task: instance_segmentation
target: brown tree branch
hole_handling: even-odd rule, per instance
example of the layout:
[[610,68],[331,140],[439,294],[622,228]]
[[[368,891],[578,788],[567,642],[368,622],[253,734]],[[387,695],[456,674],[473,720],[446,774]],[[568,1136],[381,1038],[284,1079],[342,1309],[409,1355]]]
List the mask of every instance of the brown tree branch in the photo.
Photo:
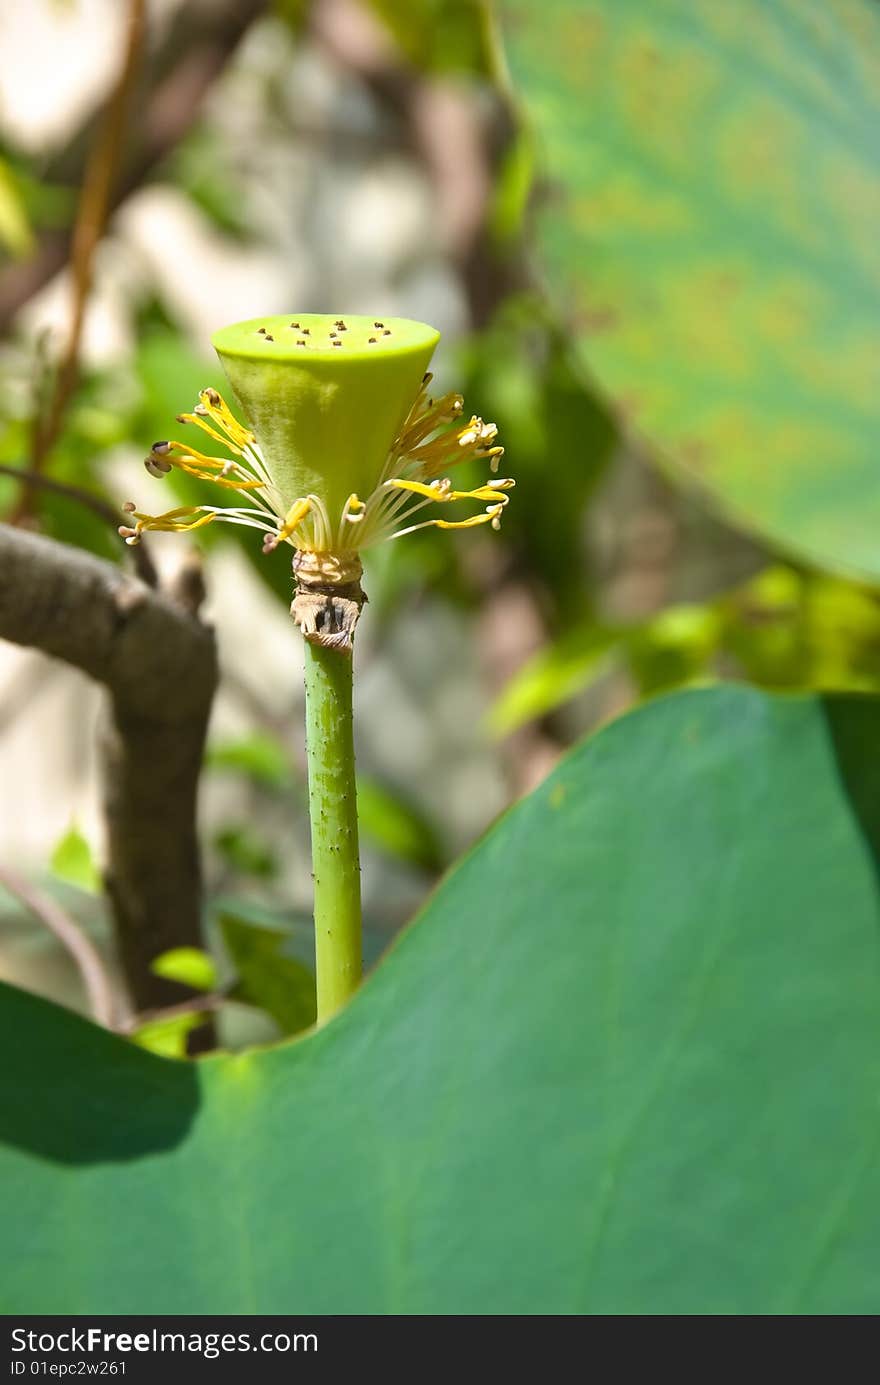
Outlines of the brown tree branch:
[[[197,788],[209,715],[218,677],[214,633],[184,606],[94,556],[34,534],[0,525],[0,637],[62,659],[106,686],[110,701],[101,750],[108,861],[105,879],[123,971],[136,1010],[163,1008],[187,993],[178,984],[153,975],[149,965],[157,955],[176,946],[201,946],[201,880],[196,824]],[[204,1042],[204,1030],[196,1030],[193,1042]]]

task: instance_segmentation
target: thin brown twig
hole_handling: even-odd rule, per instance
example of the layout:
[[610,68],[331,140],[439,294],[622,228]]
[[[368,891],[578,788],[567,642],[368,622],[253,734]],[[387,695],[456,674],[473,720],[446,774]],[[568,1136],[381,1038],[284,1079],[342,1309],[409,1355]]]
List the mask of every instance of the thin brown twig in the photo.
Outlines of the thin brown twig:
[[[202,5],[180,5],[167,32],[152,54],[147,53],[141,70],[147,69],[136,135],[112,190],[111,211],[141,186],[155,167],[181,142],[198,118],[205,96],[251,26],[268,9],[268,0],[225,0],[208,8]],[[69,258],[72,236],[70,228],[47,228],[39,233],[37,254],[0,272],[0,328],[7,328],[17,311],[60,271]],[[96,125],[91,115],[82,129],[74,134],[69,146],[47,165],[45,181],[71,187],[81,182],[84,165],[82,150]]]
[[[121,68],[97,139],[87,163],[74,226],[70,262],[73,286],[73,302],[70,329],[64,352],[58,368],[49,405],[44,417],[35,419],[31,457],[32,471],[40,472],[60,433],[65,412],[76,385],[79,367],[79,354],[86,309],[92,284],[94,255],[105,228],[125,135],[130,98],[142,47],[145,24],[145,0],[129,0],[128,21]],[[32,491],[27,489],[23,494],[14,518],[21,519],[29,513]]]
[[195,996],[169,1006],[140,1012],[127,1018],[117,1026],[117,1032],[128,1037],[147,1024],[175,1019],[191,1013],[212,1012],[218,1010],[231,999],[230,991],[226,990]]
[[[12,478],[27,488],[38,488],[61,496],[81,504],[101,520],[110,524],[114,529],[118,528],[121,514],[112,504],[101,497],[74,485],[62,482],[38,472],[0,463],[0,475]],[[142,542],[133,548],[132,555],[137,575],[149,586],[156,587],[159,578],[146,546]]]
[[53,898],[8,867],[0,866],[0,884],[19,901],[54,934],[70,954],[78,969],[86,991],[93,1016],[98,1023],[109,1029],[115,1028],[116,1007],[114,990],[98,950],[80,926]]
[[120,513],[107,501],[81,488],[46,476],[41,473],[5,464],[0,464],[0,476],[10,477],[26,487],[36,487],[75,501],[81,504],[100,519],[115,526],[120,522]]

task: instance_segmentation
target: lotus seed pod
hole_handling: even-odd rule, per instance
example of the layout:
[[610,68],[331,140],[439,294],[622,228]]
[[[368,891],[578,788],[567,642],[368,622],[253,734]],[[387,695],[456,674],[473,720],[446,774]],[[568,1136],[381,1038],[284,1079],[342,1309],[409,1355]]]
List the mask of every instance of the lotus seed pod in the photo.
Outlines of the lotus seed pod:
[[211,339],[249,426],[258,437],[266,467],[278,491],[288,497],[320,495],[330,515],[341,513],[350,494],[369,495],[379,479],[390,448],[415,398],[440,336],[434,328],[407,319],[297,314],[254,319],[222,328]]

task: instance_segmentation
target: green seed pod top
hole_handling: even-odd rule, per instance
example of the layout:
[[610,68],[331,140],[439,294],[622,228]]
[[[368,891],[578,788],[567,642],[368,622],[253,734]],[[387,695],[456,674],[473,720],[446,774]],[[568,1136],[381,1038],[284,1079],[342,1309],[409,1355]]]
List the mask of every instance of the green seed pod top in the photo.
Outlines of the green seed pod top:
[[369,494],[378,479],[391,446],[418,392],[440,334],[426,324],[399,318],[335,317],[319,313],[256,318],[220,329],[211,339],[248,423],[257,436],[268,471],[280,492],[290,496],[320,495],[332,514],[341,511],[349,494]]

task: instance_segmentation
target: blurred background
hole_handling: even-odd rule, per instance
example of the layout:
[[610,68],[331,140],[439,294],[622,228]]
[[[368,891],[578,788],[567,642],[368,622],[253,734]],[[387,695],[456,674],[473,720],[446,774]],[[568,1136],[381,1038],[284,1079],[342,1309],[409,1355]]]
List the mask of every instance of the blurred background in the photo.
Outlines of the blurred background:
[[[697,680],[740,677],[771,687],[876,686],[880,614],[874,595],[857,583],[819,574],[735,530],[653,468],[571,353],[564,310],[546,290],[534,244],[534,211],[559,196],[509,82],[490,13],[478,0],[372,0],[3,0],[0,20],[0,518],[130,568],[133,560],[114,530],[124,500],[155,512],[194,499],[198,485],[172,476],[160,487],[142,469],[143,454],[206,384],[224,385],[207,341],[217,326],[265,312],[308,311],[400,315],[431,322],[444,333],[435,366],[440,388],[462,390],[468,408],[498,423],[516,489],[501,532],[420,533],[369,555],[365,584],[371,601],[357,633],[357,736],[368,958],[374,961],[447,867],[516,798],[537,784],[573,741],[642,698]],[[308,990],[310,867],[305,793],[300,639],[289,618],[289,553],[262,554],[253,532],[220,526],[195,540],[150,535],[149,556],[164,585],[199,552],[205,593],[199,615],[216,629],[220,666],[200,795],[207,952],[172,974],[217,999],[221,1042],[235,1046],[301,1027],[309,1012],[267,1000],[267,975]],[[0,646],[0,975],[79,1009],[87,1005],[77,966],[42,918],[48,896],[95,946],[116,981],[119,968],[99,879],[106,853],[97,740],[104,691],[82,673],[29,647]],[[178,1052],[180,1029],[153,1017],[142,1040]]]

